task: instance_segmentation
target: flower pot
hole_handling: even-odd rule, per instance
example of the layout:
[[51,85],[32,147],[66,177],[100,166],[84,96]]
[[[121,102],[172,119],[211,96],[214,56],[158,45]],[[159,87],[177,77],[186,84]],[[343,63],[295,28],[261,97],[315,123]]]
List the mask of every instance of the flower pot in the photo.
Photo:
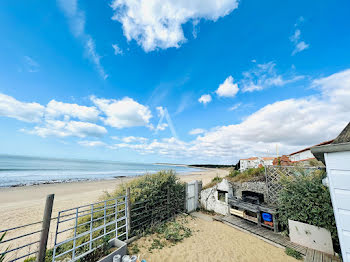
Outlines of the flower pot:
[[125,255],[126,255],[127,249],[127,244],[123,241],[116,239],[114,239],[110,241],[110,248],[118,248],[111,253],[97,261],[100,262],[113,262],[113,257],[118,254],[122,257]]

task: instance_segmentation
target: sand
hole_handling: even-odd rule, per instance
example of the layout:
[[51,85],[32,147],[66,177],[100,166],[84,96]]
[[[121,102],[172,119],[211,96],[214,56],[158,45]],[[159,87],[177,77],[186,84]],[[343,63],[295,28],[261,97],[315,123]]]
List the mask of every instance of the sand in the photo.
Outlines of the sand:
[[146,236],[134,242],[133,245],[138,244],[140,258],[144,259],[148,262],[179,262],[214,262],[218,261],[247,262],[282,262],[296,262],[297,260],[285,254],[283,249],[274,246],[256,237],[233,228],[220,222],[215,221],[209,222],[197,218],[193,219],[188,219],[187,227],[191,228],[194,235],[173,246],[167,246],[161,249],[153,249],[151,254],[148,249],[153,240],[154,236]]
[[[45,184],[33,186],[16,187],[8,188],[0,188],[0,230],[34,222],[41,221],[43,213],[46,196],[49,194],[55,194],[53,213],[53,217],[57,216],[57,211],[96,202],[100,198],[104,191],[113,191],[119,185],[134,178],[120,178],[112,180],[91,181],[51,184]],[[177,175],[183,182],[189,182],[195,180],[202,180],[204,184],[209,183],[213,177],[218,176],[224,177],[228,174],[228,170],[218,169],[202,169],[204,170],[194,172],[187,174]]]

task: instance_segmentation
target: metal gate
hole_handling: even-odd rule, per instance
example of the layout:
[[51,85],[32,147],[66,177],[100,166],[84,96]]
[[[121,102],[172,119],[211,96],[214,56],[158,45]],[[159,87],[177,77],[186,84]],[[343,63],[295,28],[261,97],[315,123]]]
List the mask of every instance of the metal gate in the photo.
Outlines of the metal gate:
[[200,181],[193,181],[186,184],[186,200],[185,198],[186,204],[186,210],[188,213],[191,212],[195,211],[198,208],[199,204],[199,199],[198,197],[201,190],[202,184],[202,182]]
[[128,239],[127,220],[127,196],[122,196],[115,199],[107,200],[91,204],[65,210],[58,212],[57,223],[53,253],[53,262],[63,260],[75,261],[87,255],[107,242],[108,240],[116,237],[122,240]]

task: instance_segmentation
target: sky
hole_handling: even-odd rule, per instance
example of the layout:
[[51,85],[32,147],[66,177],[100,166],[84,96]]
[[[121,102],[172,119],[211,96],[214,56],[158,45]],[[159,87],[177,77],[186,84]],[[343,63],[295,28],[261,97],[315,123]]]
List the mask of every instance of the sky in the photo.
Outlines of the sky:
[[201,0],[138,0],[84,1],[78,0],[36,1],[2,0],[0,7],[0,154],[8,154],[138,162],[205,163],[235,164],[240,158],[255,156],[273,156],[290,153],[335,138],[350,120],[350,2],[346,0],[293,1]]

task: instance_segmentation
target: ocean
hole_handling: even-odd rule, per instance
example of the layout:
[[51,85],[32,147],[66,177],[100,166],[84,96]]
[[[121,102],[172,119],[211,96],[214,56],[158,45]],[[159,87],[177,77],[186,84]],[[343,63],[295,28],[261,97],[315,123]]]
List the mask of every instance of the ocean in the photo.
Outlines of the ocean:
[[58,183],[75,181],[94,180],[111,179],[119,177],[141,175],[147,173],[154,173],[161,170],[167,170],[171,169],[179,173],[184,173],[199,170],[194,168],[190,168],[185,166],[178,166],[162,164],[152,164],[134,163],[107,161],[97,161],[69,159],[57,159],[20,156],[0,155],[0,187],[7,187],[31,185],[46,183]]

